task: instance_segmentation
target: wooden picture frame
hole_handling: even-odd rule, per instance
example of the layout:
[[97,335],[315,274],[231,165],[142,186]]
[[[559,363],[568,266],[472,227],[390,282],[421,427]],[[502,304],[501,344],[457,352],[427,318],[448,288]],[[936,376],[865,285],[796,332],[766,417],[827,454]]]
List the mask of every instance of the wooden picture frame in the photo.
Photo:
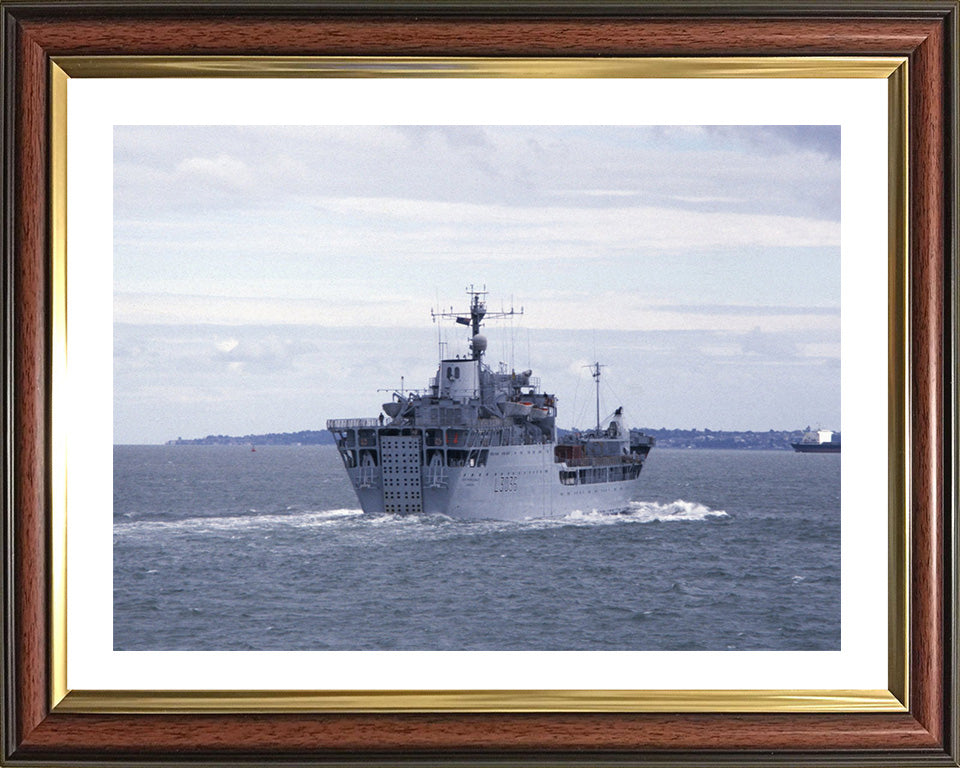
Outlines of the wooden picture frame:
[[[620,3],[567,4],[414,3],[101,2],[1,2],[3,40],[4,485],[3,762],[13,765],[74,764],[298,763],[718,764],[958,764],[956,438],[957,2],[816,2],[712,4]],[[312,713],[303,709],[188,713],[189,705],[115,711],[56,706],[55,669],[62,662],[50,597],[58,587],[51,544],[55,465],[51,434],[52,373],[58,359],[51,252],[58,247],[50,179],[61,138],[50,130],[57,57],[188,56],[696,57],[845,56],[907,57],[909,78],[907,199],[909,282],[903,286],[909,330],[905,348],[908,444],[906,506],[909,511],[906,667],[906,711],[815,713],[691,711],[523,711],[351,711]]]

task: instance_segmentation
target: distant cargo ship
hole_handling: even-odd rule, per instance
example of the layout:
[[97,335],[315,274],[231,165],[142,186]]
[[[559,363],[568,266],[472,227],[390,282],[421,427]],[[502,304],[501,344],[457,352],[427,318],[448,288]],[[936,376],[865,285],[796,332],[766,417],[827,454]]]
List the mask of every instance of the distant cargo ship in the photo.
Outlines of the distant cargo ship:
[[829,430],[808,431],[800,441],[791,443],[792,447],[796,452],[807,453],[839,453],[841,450],[841,433]]

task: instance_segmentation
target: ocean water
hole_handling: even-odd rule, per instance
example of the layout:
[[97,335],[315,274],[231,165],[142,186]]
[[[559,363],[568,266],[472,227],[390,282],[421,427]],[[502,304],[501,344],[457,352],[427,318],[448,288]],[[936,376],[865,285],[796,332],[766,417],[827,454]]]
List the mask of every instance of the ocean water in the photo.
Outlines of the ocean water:
[[585,510],[559,520],[465,522],[442,517],[367,516],[361,513],[335,450],[328,446],[238,447],[201,446],[116,446],[114,452],[114,648],[124,650],[838,650],[840,646],[840,456],[768,452],[653,449],[643,471],[638,500],[620,513],[600,514]]

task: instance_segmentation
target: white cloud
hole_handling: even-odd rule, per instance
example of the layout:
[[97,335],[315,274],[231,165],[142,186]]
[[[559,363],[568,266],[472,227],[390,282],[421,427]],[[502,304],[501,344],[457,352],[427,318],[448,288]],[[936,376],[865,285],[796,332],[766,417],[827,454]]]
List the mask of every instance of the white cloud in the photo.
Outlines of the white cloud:
[[[114,319],[122,323],[243,325],[252,324],[289,325],[317,325],[329,327],[352,327],[360,324],[372,328],[430,328],[429,307],[422,296],[390,294],[367,296],[361,306],[351,299],[330,292],[322,299],[306,299],[239,297],[218,297],[166,294],[115,294]],[[536,314],[527,313],[524,324],[531,328],[616,330],[645,332],[658,331],[719,331],[745,333],[757,329],[767,332],[839,330],[840,318],[837,313],[812,313],[799,306],[792,315],[788,307],[771,314],[763,307],[739,307],[734,311],[699,310],[694,306],[682,312],[673,307],[662,309],[655,304],[625,302],[620,294],[612,292],[604,294],[558,295],[538,305]],[[234,338],[218,342],[221,352],[240,353]]]
[[175,174],[182,180],[196,181],[204,184],[222,186],[237,189],[245,189],[250,185],[252,178],[250,170],[244,162],[234,157],[221,154],[213,158],[203,157],[193,157],[182,160],[176,165]]
[[[746,211],[838,218],[839,164],[835,158],[818,150],[823,143],[837,143],[838,134],[809,127],[811,141],[763,140],[779,131],[755,127],[731,127],[722,131],[687,130],[676,127],[576,127],[438,126],[186,127],[149,127],[119,128],[116,133],[118,210],[122,216],[170,209],[189,211],[197,197],[209,197],[210,183],[219,174],[228,182],[250,183],[244,191],[251,201],[288,201],[300,195],[429,197],[473,202],[523,204],[545,202],[559,194],[601,203],[627,195],[649,201],[683,199]],[[156,199],[156,182],[173,179],[178,167],[198,172],[197,180],[178,174],[176,194]]]
[[[394,327],[416,325],[415,317],[429,324],[423,301],[388,299],[366,303],[361,309],[350,299],[328,297],[320,300],[314,299],[271,297],[185,295],[160,293],[152,294],[117,293],[114,297],[114,317],[116,322],[167,325],[193,324],[236,325],[261,324],[292,325],[352,326],[362,322],[374,327]],[[232,352],[233,348],[223,349],[224,341],[217,345],[221,352]]]
[[544,242],[579,243],[579,258],[587,258],[598,253],[584,250],[582,244],[612,247],[656,248],[675,252],[691,249],[754,247],[839,247],[840,227],[838,222],[782,215],[705,212],[639,205],[603,208],[514,206],[384,197],[319,198],[315,203],[323,210],[343,215],[358,215],[377,222],[377,227],[390,229],[389,221],[405,227],[416,226],[419,240],[449,241],[450,236],[468,237],[475,230],[482,230],[491,240],[533,245]]
[[[402,375],[407,388],[423,386],[436,369],[436,333],[431,326],[385,333],[369,328],[306,326],[240,326],[227,333],[213,326],[137,326],[117,324],[114,356],[117,441],[125,442],[155,441],[220,433],[237,434],[322,428],[325,418],[374,415],[387,396],[377,389],[400,385]],[[604,413],[624,404],[636,426],[708,426],[712,428],[792,428],[817,419],[839,424],[838,368],[835,358],[805,356],[813,347],[839,344],[837,331],[797,330],[765,334],[762,353],[743,355],[742,345],[750,333],[718,331],[612,331],[531,329],[514,358],[506,328],[490,330],[491,347],[487,362],[508,361],[519,370],[531,366],[546,390],[559,396],[562,426],[586,426],[593,421],[594,385],[585,366],[597,359],[606,366],[600,388]],[[239,345],[227,355],[216,349],[216,342],[235,338]]]
[[705,196],[683,195],[673,195],[669,198],[680,202],[695,203],[735,203],[744,202],[744,198],[721,196]]
[[839,361],[841,354],[841,348],[839,340],[834,342],[821,342],[807,343],[798,345],[798,350],[801,355],[811,358],[833,358]]
[[609,189],[573,189],[569,190],[559,190],[550,194],[560,197],[586,197],[591,198],[622,197],[635,197],[643,193],[639,190]]
[[[431,303],[462,305],[465,284],[489,283],[495,305],[513,294],[527,310],[521,332],[491,323],[491,356],[532,366],[563,397],[564,419],[570,421],[581,366],[599,357],[651,419],[669,425],[773,427],[812,420],[797,398],[838,410],[839,313],[791,304],[839,304],[839,132],[823,127],[445,127],[415,126],[273,127],[118,127],[115,132],[115,320],[129,325],[115,337],[118,429],[126,441],[150,437],[310,428],[327,416],[372,414],[381,400],[376,388],[428,377],[437,347],[437,328],[428,321]],[[442,331],[464,351],[462,327]]]

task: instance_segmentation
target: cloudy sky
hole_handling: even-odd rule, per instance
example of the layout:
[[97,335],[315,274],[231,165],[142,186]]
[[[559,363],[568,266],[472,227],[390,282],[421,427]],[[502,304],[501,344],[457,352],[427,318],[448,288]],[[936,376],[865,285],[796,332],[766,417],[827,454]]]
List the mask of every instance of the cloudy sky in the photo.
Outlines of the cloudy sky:
[[[177,437],[321,429],[328,417],[375,416],[390,387],[424,387],[437,361],[438,327],[430,321],[430,308],[466,305],[466,285],[487,285],[490,307],[524,307],[521,319],[487,325],[488,362],[535,368],[547,390],[559,394],[561,426],[589,425],[592,411],[589,375],[582,366],[595,359],[608,365],[602,392],[607,411],[622,403],[634,426],[727,429],[793,429],[816,424],[840,429],[840,130],[834,126],[718,127],[370,127],[186,127],[120,126],[115,129],[114,334],[115,442],[154,443]],[[450,354],[467,351],[463,326],[439,328]]]

